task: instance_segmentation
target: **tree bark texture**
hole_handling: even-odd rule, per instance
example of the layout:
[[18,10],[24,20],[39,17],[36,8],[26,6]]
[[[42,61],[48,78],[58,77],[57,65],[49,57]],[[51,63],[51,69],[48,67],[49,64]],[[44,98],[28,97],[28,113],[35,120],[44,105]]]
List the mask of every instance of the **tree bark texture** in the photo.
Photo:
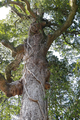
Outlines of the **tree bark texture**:
[[47,106],[45,98],[45,82],[48,81],[50,74],[50,73],[47,67],[46,54],[45,42],[45,38],[43,34],[43,32],[40,25],[34,22],[30,27],[29,34],[29,38],[25,40],[25,51],[24,60],[25,64],[23,74],[23,91],[22,106],[20,114],[20,119],[18,120],[47,120]]

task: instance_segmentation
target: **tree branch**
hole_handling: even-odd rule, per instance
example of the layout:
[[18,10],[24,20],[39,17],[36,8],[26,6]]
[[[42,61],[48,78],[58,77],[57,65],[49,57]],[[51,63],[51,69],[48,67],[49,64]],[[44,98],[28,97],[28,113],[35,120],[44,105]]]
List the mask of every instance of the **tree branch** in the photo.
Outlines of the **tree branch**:
[[27,19],[31,19],[31,15],[30,17],[29,15],[20,13],[16,8],[9,5],[8,5],[11,9],[13,11],[22,19],[25,19],[23,18]]
[[60,27],[60,25],[56,23],[52,22],[54,21],[49,21],[45,19],[42,20],[47,23],[45,25],[44,27],[48,27],[53,26]]
[[5,47],[9,48],[12,52],[12,57],[15,57],[16,56],[15,60],[7,66],[5,72],[6,72],[6,76],[7,80],[9,83],[12,82],[11,73],[12,70],[16,70],[17,68],[18,66],[19,68],[19,65],[21,62],[23,58],[24,50],[24,46],[25,45],[21,44],[16,47],[13,46],[9,41],[3,40],[1,42]]
[[77,10],[78,6],[76,5],[76,1],[78,0],[70,0],[71,4],[71,10],[69,15],[66,21],[61,28],[55,31],[53,35],[49,35],[48,38],[47,43],[46,47],[47,45],[47,50],[48,50],[53,41],[64,32],[68,29],[66,28],[69,28],[72,23],[73,20]]
[[11,97],[17,95],[21,95],[23,91],[23,86],[22,81],[23,79],[18,80],[20,81],[16,81],[11,83],[7,83],[7,82],[3,75],[0,73],[0,89],[5,93],[7,97]]
[[16,49],[16,55],[21,53],[24,54],[24,44],[22,44],[18,45],[15,49]]
[[18,69],[16,68],[20,66],[19,65],[21,62],[23,58],[23,54],[22,53],[17,55],[16,56],[16,57],[14,61],[7,66],[5,71],[7,80],[10,84],[12,82],[11,73],[12,70],[16,71],[14,70]]
[[11,50],[13,54],[16,54],[16,50],[14,46],[8,41],[4,40],[1,41],[1,42],[3,45]]
[[15,57],[17,54],[24,53],[24,44],[21,44],[16,47],[13,46],[9,41],[3,40],[1,42],[5,47],[9,48],[12,52],[12,57]]
[[9,5],[8,5],[11,9],[12,10],[22,19],[26,16],[25,15],[19,12],[16,8]]
[[80,35],[80,31],[74,30],[72,31],[67,31],[64,33],[68,34],[69,33],[78,35],[79,33]]
[[[63,15],[68,16],[69,11],[67,11],[67,9],[64,5],[65,9],[63,9],[59,7],[54,7],[53,10],[57,12],[58,11],[60,11]],[[70,10],[70,9],[69,8],[69,10]]]
[[19,6],[22,11],[24,11],[25,15],[26,13],[27,15],[26,10],[23,3],[20,2],[10,1],[9,4],[13,4]]
[[5,40],[2,40],[1,42],[5,47],[9,48],[12,52],[13,54],[14,52],[14,56],[16,56],[15,60],[7,66],[5,71],[7,80],[6,80],[2,74],[0,72],[0,88],[6,95],[7,96],[9,97],[17,95],[21,95],[22,93],[23,85],[22,84],[22,80],[18,81],[12,82],[13,81],[11,77],[11,71],[14,70],[14,72],[17,68],[18,66],[19,68],[19,65],[23,58],[24,50],[24,45],[22,44],[16,47],[17,48],[13,47],[13,45],[11,43]]
[[[3,3],[3,7],[4,5],[8,5],[20,18],[25,18],[23,17],[28,18],[30,18],[30,16],[25,16],[27,15],[27,10],[26,12],[25,5],[23,3],[18,1],[19,2],[11,1],[6,2],[8,3]],[[33,11],[30,7],[30,3],[26,0],[21,0],[26,3],[27,7],[28,12],[29,10],[30,15],[32,15],[33,18],[37,19],[39,16],[33,12]],[[16,8],[9,5],[10,4],[17,5],[19,8],[20,6],[20,8],[25,14],[25,15],[19,12]]]
[[26,3],[27,7],[27,9],[32,16],[33,18],[37,19],[38,17],[39,16],[35,14],[30,7],[30,2],[29,4],[28,0],[21,0]]

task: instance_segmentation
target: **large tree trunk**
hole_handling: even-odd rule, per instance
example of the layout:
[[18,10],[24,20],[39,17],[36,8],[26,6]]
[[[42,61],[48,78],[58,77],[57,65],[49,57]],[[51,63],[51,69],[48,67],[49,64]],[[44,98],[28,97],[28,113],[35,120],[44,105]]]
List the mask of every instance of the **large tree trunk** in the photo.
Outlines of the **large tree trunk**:
[[47,68],[46,53],[47,53],[45,45],[45,38],[44,36],[40,25],[34,22],[35,23],[31,24],[29,34],[29,38],[25,40],[25,51],[24,60],[25,64],[23,74],[23,93],[22,102],[22,106],[20,114],[20,120],[46,120],[48,119],[47,110],[47,101],[43,98],[45,98],[45,82],[48,80],[49,76],[49,70]]

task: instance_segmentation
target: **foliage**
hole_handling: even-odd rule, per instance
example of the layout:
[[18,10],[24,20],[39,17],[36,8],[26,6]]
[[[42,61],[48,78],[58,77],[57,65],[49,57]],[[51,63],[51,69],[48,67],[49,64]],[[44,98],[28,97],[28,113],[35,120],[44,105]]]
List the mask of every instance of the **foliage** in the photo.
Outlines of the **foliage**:
[[[80,118],[80,89],[79,91],[80,85],[80,57],[79,53],[80,49],[80,22],[80,7],[78,7],[78,10],[75,16],[73,23],[67,31],[65,32],[54,41],[50,49],[50,50],[59,52],[62,58],[62,59],[57,58],[53,53],[49,51],[47,57],[47,59],[49,63],[49,68],[51,72],[50,83],[51,87],[49,91],[46,91],[46,98],[48,95],[48,112],[50,120],[60,120],[58,119],[65,120],[69,120],[74,119],[79,120]],[[48,27],[44,29],[45,33],[51,33],[55,32],[54,30],[58,29],[65,21],[70,11],[68,0],[41,0],[29,0],[31,4],[32,9],[37,8],[41,10],[41,12],[45,12],[43,17],[50,20],[54,23],[59,25],[59,27],[57,26],[52,25],[51,29]],[[9,40],[15,46],[16,46],[21,43],[23,43],[24,39],[29,36],[28,35],[29,26],[31,22],[31,20],[23,20],[16,16],[12,11],[4,22],[4,20],[0,21],[0,42],[3,38],[7,41]],[[21,105],[21,97],[13,97],[9,99],[0,91],[0,119],[3,120],[11,120],[11,116],[14,115],[19,115],[19,113]],[[0,44],[0,72],[4,73],[5,69],[5,66],[10,63],[13,59],[11,56],[11,52]],[[21,73],[23,68],[23,64],[21,64],[17,71],[13,72],[12,74],[15,81],[21,77]],[[78,6],[80,6],[80,1],[78,0],[77,1]],[[23,11],[20,11],[19,7],[15,7],[21,12]],[[2,6],[2,2],[0,2],[0,6]]]
[[[80,104],[79,95],[80,97],[79,86],[80,84],[77,82],[80,82],[78,76],[76,77],[78,78],[74,77],[74,72],[72,71],[76,69],[76,64],[69,64],[67,60],[66,62],[66,59],[63,59],[59,61],[59,59],[53,55],[52,55],[50,51],[48,59],[49,60],[51,75],[50,79],[50,83],[51,87],[49,91],[47,91],[49,112],[48,110],[49,118],[50,120],[54,119],[57,120],[62,119],[60,120],[64,119],[62,120],[66,119],[69,120],[75,118],[77,120],[80,118],[80,109],[79,111]],[[78,69],[79,71],[79,66]]]
[[[21,102],[21,97],[18,97],[16,96],[9,99],[0,91],[0,120],[11,120],[12,116],[14,115],[18,116],[20,112]],[[14,118],[14,117],[13,116],[13,118]]]

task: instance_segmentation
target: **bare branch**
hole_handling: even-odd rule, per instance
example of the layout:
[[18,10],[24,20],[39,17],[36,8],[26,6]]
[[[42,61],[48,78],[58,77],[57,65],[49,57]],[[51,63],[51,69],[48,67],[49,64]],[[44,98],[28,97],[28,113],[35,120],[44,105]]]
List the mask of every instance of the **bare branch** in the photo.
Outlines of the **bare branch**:
[[76,4],[76,0],[70,0],[71,4],[72,2],[71,6],[71,10],[69,15],[66,21],[62,26],[61,28],[55,31],[53,35],[49,35],[48,37],[47,46],[47,50],[48,50],[53,41],[64,32],[68,29],[66,28],[69,28],[72,23],[73,20],[77,10],[78,6]]
[[7,97],[11,97],[17,95],[21,95],[23,91],[23,86],[22,81],[23,79],[18,80],[20,81],[16,81],[11,83],[7,83],[7,82],[3,75],[0,73],[0,90],[1,90],[5,93]]

